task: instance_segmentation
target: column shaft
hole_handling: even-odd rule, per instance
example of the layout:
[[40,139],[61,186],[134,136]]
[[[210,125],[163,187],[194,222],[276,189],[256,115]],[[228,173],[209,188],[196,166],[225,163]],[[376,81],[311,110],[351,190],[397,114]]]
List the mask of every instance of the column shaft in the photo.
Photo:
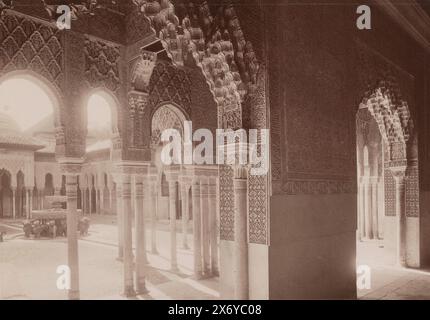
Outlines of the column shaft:
[[202,234],[202,242],[203,264],[203,268],[204,276],[206,277],[210,276],[210,267],[211,263],[210,258],[210,242],[209,229],[210,231],[209,224],[209,187],[208,182],[206,179],[202,181],[200,192],[201,190],[201,212]]
[[33,203],[33,192],[31,188],[28,192],[29,198],[29,211],[28,216],[29,214],[29,219],[33,218],[32,217]]
[[177,210],[176,206],[177,200],[177,185],[176,181],[172,180],[169,183],[169,203],[170,225],[170,238],[171,242],[170,244],[171,268],[174,272],[178,270],[177,257],[176,224],[176,214]]
[[71,275],[70,273],[71,286],[68,292],[68,296],[70,300],[75,300],[80,298],[79,286],[79,266],[78,243],[78,238],[77,229],[78,223],[77,200],[77,176],[74,174],[66,174],[66,185],[67,207],[67,227],[68,249],[68,265],[70,269]]
[[13,188],[12,191],[12,211],[13,219],[16,219],[16,188]]
[[405,224],[406,226],[405,203],[406,198],[405,181],[405,177],[400,175],[395,178],[396,184],[396,205],[397,227],[397,235],[398,239],[397,244],[397,258],[399,266],[406,267],[406,249],[405,247],[406,243]]
[[128,174],[122,174],[122,183],[121,187],[122,195],[122,225],[123,242],[124,276],[124,296],[131,297],[136,295],[134,288],[134,277],[132,239],[132,214],[131,183],[131,176]]
[[144,199],[146,191],[144,185],[143,177],[140,176],[135,179],[136,182],[135,187],[135,220],[136,236],[135,234],[136,242],[136,290],[138,294],[143,294],[147,293],[145,281],[146,271],[146,255],[145,234],[144,203]]
[[234,179],[235,208],[234,223],[234,234],[235,238],[234,253],[234,280],[235,278],[234,291],[235,299],[242,300],[247,300],[249,296],[248,261],[248,252],[247,229],[247,179]]
[[182,216],[182,246],[184,249],[188,249],[188,241],[187,239],[188,231],[189,209],[189,202],[188,193],[189,187],[185,185],[184,185],[182,186],[181,187],[181,196]]
[[371,189],[372,199],[372,238],[374,239],[378,239],[379,231],[378,232],[379,227],[378,222],[378,192],[377,177],[376,177],[372,179]]
[[198,180],[194,180],[192,187],[192,199],[193,221],[193,236],[194,258],[194,274],[196,279],[201,279],[203,275],[202,260],[202,248],[201,239],[202,235],[201,224],[201,213],[200,188],[200,184]]
[[151,198],[150,196],[151,203],[150,207],[151,213],[151,250],[152,254],[158,254],[156,239],[157,235],[156,226],[157,228],[157,217],[158,209],[157,188],[156,184],[152,183],[150,187],[151,187]]
[[[121,181],[118,181],[116,190],[117,200],[116,204],[117,208],[117,214],[118,236],[118,260],[122,261],[124,257],[123,238],[123,201],[122,188]],[[90,201],[91,199],[91,191],[90,193]]]
[[217,215],[217,201],[216,184],[211,184],[209,187],[209,201],[210,233],[209,231],[210,237],[210,242],[211,264],[211,270],[212,276],[219,276],[218,252],[218,238]]

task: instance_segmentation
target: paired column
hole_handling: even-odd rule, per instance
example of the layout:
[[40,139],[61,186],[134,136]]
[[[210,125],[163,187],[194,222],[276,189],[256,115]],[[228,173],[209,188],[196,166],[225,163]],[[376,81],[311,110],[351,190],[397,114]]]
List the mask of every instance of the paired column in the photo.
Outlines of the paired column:
[[79,267],[78,244],[78,240],[77,227],[78,223],[77,200],[78,174],[80,174],[82,161],[78,159],[71,159],[70,161],[60,162],[63,172],[66,177],[67,216],[67,234],[68,242],[67,240],[68,250],[68,265],[70,269],[70,288],[68,291],[68,298],[71,300],[76,300],[80,298],[79,281]]
[[234,192],[235,198],[234,227],[234,234],[235,238],[234,247],[234,277],[235,281],[234,286],[234,298],[240,300],[245,300],[249,299],[248,259],[247,218],[247,168],[239,166],[234,169]]
[[397,228],[397,261],[400,266],[406,267],[407,263],[406,262],[406,212],[405,208],[406,194],[406,185],[405,181],[406,171],[406,167],[401,167],[397,168],[391,168],[395,180],[396,188],[396,206]]

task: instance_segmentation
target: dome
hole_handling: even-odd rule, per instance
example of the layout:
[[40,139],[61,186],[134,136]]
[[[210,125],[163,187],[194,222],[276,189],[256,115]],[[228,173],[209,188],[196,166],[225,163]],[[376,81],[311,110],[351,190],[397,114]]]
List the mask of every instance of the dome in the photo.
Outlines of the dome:
[[4,113],[0,112],[0,133],[12,132],[19,133],[20,131],[19,127],[15,120],[10,116]]

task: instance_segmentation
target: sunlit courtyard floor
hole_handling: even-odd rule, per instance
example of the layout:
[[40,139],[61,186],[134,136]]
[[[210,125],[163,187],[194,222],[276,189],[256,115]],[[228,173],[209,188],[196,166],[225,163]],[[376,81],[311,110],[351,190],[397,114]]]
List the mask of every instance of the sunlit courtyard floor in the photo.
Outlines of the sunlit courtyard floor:
[[[22,237],[19,224],[6,221],[0,221],[1,228],[7,231],[6,242],[0,243],[0,299],[66,299],[66,292],[57,289],[56,283],[59,276],[56,272],[58,266],[67,264],[67,247],[65,239],[47,240],[27,240]],[[122,263],[116,260],[118,251],[117,244],[117,234],[115,218],[110,216],[91,216],[92,223],[89,236],[79,240],[79,252],[81,299],[122,299]],[[137,299],[219,299],[217,278],[195,281],[192,277],[192,236],[188,236],[189,249],[181,249],[182,235],[180,231],[180,224],[178,220],[178,261],[180,272],[175,274],[169,271],[170,266],[169,259],[170,245],[168,227],[167,223],[160,222],[157,227],[157,241],[158,255],[153,255],[148,250],[147,283],[149,294],[142,296],[138,296]],[[148,249],[150,249],[150,234],[148,229],[146,234]]]
[[389,260],[384,252],[383,243],[380,241],[366,241],[357,243],[357,265],[368,265],[371,269],[371,285],[370,289],[364,290],[358,290],[358,298],[363,299],[378,300],[385,299],[389,300],[398,299],[420,299],[430,300],[430,271],[426,270],[405,269],[397,267]]
[[[56,272],[57,266],[67,264],[67,247],[65,239],[47,240],[25,240],[22,235],[20,223],[2,220],[0,224],[0,231],[7,231],[5,242],[0,243],[0,299],[66,299],[66,292],[57,289],[56,283],[59,276]],[[159,255],[150,254],[150,233],[148,228],[146,233],[148,253],[147,284],[150,294],[136,297],[136,299],[219,299],[218,278],[195,281],[192,277],[192,265],[193,261],[191,227],[188,233],[189,250],[181,248],[182,240],[181,225],[179,221],[177,234],[179,273],[169,272],[170,265],[169,261],[170,247],[169,227],[167,221],[160,221],[157,226],[157,247]],[[122,299],[122,263],[116,260],[118,250],[116,221],[114,216],[91,216],[92,223],[89,236],[79,240],[80,277],[81,299]],[[358,290],[358,298],[363,299],[430,299],[430,272],[425,270],[401,269],[392,264],[385,256],[382,242],[367,241],[357,243],[357,265],[368,265],[371,269],[371,288],[364,290]]]

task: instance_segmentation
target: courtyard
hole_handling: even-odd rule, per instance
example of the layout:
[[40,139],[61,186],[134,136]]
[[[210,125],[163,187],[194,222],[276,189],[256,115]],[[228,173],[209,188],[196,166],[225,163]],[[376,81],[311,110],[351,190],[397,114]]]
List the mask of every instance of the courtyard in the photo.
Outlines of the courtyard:
[[[0,221],[1,229],[7,229],[6,241],[1,243],[0,276],[0,299],[44,299],[50,300],[66,299],[67,295],[65,291],[58,290],[56,284],[59,276],[56,272],[58,266],[67,264],[67,244],[66,239],[45,240],[33,240],[24,238],[17,221],[11,222]],[[117,229],[115,225],[115,217],[111,216],[94,217],[89,236],[79,240],[81,299],[123,299],[120,294],[122,290],[122,262],[117,260]],[[148,250],[147,283],[148,294],[136,298],[145,300],[158,299],[166,300],[175,299],[219,299],[217,278],[195,281],[192,276],[192,251],[178,248],[178,257],[179,273],[170,273],[169,252],[169,239],[166,224],[161,222],[158,227],[157,235],[158,255],[153,255]]]
[[[24,239],[19,221],[1,220],[0,229],[8,231],[4,242],[0,244],[1,257],[0,264],[0,299],[34,299],[59,300],[67,298],[66,292],[57,289],[56,283],[59,276],[56,272],[58,266],[67,264],[66,239],[44,240]],[[117,259],[117,229],[115,216],[93,216],[89,235],[80,239],[79,244],[81,299],[88,300],[99,299],[108,300],[126,299],[120,295],[122,288],[122,262]],[[214,300],[220,298],[218,278],[198,280],[193,279],[192,241],[189,241],[190,248],[186,250],[178,247],[178,257],[179,273],[170,272],[169,251],[169,237],[167,221],[160,221],[157,226],[157,244],[158,254],[152,254],[147,244],[148,264],[146,268],[148,294],[140,295],[133,299],[149,300],[153,299],[170,300]],[[382,252],[383,246],[382,242],[366,241],[357,244],[357,265],[369,265],[371,269],[371,289],[356,291],[360,300],[430,299],[430,270],[421,270],[398,268],[386,261]],[[148,245],[150,242],[148,231],[146,235]],[[191,240],[191,232],[188,236]]]

